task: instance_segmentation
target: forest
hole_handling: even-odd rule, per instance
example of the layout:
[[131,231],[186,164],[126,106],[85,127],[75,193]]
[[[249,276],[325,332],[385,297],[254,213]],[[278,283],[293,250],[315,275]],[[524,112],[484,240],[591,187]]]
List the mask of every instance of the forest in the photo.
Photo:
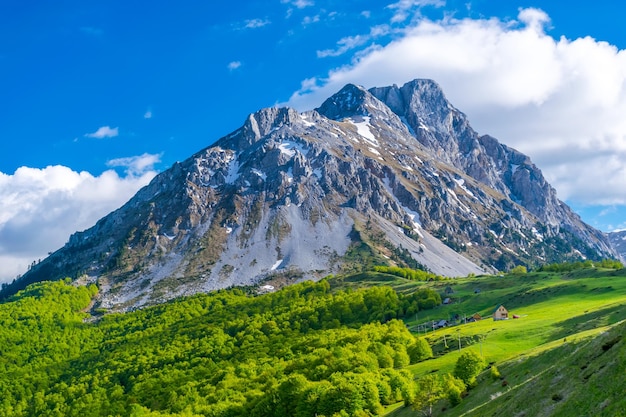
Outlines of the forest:
[[[410,404],[419,400],[417,383],[406,367],[433,356],[429,344],[410,333],[400,319],[406,315],[441,303],[440,295],[427,287],[406,295],[384,285],[361,289],[332,290],[327,280],[297,284],[269,294],[251,296],[238,288],[179,299],[169,303],[123,314],[89,315],[88,308],[98,290],[96,286],[75,286],[68,280],[33,284],[0,305],[0,402],[0,416],[311,416],[378,415],[387,405],[402,402]],[[461,382],[449,376],[450,384],[463,387]]]

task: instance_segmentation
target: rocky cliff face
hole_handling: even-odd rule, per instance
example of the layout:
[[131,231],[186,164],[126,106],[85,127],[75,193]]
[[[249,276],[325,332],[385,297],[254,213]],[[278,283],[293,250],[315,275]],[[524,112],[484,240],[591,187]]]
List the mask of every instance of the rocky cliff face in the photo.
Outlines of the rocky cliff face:
[[249,116],[241,128],[156,177],[124,206],[99,221],[93,228],[73,235],[67,244],[6,289],[5,294],[31,282],[68,276],[100,282],[103,307],[125,309],[161,302],[176,296],[238,285],[255,285],[265,280],[280,283],[356,270],[370,263],[388,263],[411,267],[423,266],[440,275],[455,276],[507,269],[516,264],[529,264],[609,256],[614,253],[605,236],[582,222],[557,196],[528,157],[472,130],[465,116],[448,103],[439,87],[432,81],[416,80],[405,85],[368,90],[349,84],[314,111],[300,113],[288,108],[263,109]]
[[488,135],[480,136],[471,128],[465,115],[451,105],[445,98],[440,88],[432,80],[414,80],[399,88],[396,86],[370,89],[370,92],[384,102],[411,127],[415,137],[440,159],[457,168],[478,181],[503,194],[510,200],[525,208],[535,216],[548,228],[563,229],[580,237],[602,253],[611,253],[611,248],[605,236],[599,231],[588,226],[565,204],[558,200],[556,192],[547,182],[540,171],[531,161],[529,157],[500,143],[494,138]]
[[621,230],[623,231],[609,233],[608,236],[610,241],[622,262],[626,262],[626,230]]

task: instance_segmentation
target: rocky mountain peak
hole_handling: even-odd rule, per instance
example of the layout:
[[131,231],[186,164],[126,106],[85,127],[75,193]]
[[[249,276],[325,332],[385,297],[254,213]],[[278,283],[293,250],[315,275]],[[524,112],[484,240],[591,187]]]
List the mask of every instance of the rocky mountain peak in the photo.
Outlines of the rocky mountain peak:
[[363,87],[352,84],[346,84],[340,91],[324,101],[320,107],[316,109],[318,113],[331,120],[339,120],[352,117],[374,117],[383,118],[396,117],[394,113],[384,104]]
[[283,107],[283,108],[272,107],[262,109],[254,113],[249,115],[241,129],[233,133],[228,137],[237,137],[239,147],[244,148],[251,145],[271,132],[281,127],[295,122],[300,119],[299,113],[293,109]]
[[436,154],[437,158],[457,166],[461,165],[463,157],[469,154],[475,149],[478,135],[472,130],[464,114],[459,111],[450,104],[438,84],[431,80],[412,80],[401,87],[395,86],[370,88],[370,92],[384,103],[410,127],[416,139],[432,152]]
[[[427,79],[417,79],[408,82],[401,87],[395,85],[384,87],[374,87],[369,90],[373,95],[388,105],[391,110],[400,115],[406,117],[408,122],[409,117],[424,116],[428,117],[433,120],[444,121],[449,113],[453,108],[446,98],[440,86],[434,81]],[[419,128],[419,124],[411,123]]]
[[4,290],[4,295],[41,279],[58,279],[67,276],[100,283],[102,307],[121,310],[161,302],[180,295],[238,285],[254,285],[266,281],[279,285],[303,279],[318,279],[328,274],[355,271],[377,263],[426,268],[440,275],[455,276],[504,270],[521,263],[527,265],[587,257],[604,257],[615,253],[603,234],[585,224],[562,202],[528,157],[488,136],[480,136],[472,129],[465,115],[449,104],[439,86],[431,80],[415,80],[402,86],[366,89],[349,83],[315,110],[303,113],[287,108],[266,108],[249,115],[239,129],[160,174],[123,206],[87,230],[73,235],[68,243]]
[[369,97],[369,93],[362,87],[352,84],[347,84],[338,92],[324,101],[320,107],[316,109],[320,114],[330,119],[335,120],[352,116],[369,116],[370,114],[366,101]]

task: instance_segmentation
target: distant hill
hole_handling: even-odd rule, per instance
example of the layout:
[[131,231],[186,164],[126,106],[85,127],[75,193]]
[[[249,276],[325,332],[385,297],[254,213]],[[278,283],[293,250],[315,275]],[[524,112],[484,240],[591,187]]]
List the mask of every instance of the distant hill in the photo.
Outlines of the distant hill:
[[445,277],[508,270],[515,266],[616,256],[605,235],[584,223],[567,205],[557,199],[556,193],[529,157],[473,130],[465,115],[451,105],[435,81],[414,80],[401,87],[393,86],[367,90],[350,84],[328,99],[318,109],[302,113],[288,108],[266,108],[248,116],[242,127],[157,176],[122,207],[98,221],[92,228],[72,235],[67,244],[1,291],[4,297],[33,282],[68,277],[100,284],[100,306],[122,310],[163,302],[178,296],[236,286],[256,285],[268,280],[280,285],[307,279],[317,280],[329,274],[353,272],[378,264],[420,267]]

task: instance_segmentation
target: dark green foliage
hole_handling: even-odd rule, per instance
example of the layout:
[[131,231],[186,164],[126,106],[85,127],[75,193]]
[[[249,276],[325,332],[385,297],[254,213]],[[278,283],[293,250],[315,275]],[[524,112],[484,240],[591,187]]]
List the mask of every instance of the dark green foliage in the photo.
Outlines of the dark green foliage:
[[412,374],[401,368],[432,355],[427,344],[409,333],[403,322],[395,319],[404,315],[403,302],[390,287],[375,287],[361,290],[331,292],[327,282],[297,284],[275,293],[252,297],[237,289],[190,297],[155,307],[124,314],[104,315],[96,322],[84,322],[88,315],[84,313],[96,291],[96,287],[75,287],[65,281],[34,284],[0,306],[0,393],[0,416],[249,416],[377,415],[383,411],[382,406],[400,401],[410,402],[416,393]]

